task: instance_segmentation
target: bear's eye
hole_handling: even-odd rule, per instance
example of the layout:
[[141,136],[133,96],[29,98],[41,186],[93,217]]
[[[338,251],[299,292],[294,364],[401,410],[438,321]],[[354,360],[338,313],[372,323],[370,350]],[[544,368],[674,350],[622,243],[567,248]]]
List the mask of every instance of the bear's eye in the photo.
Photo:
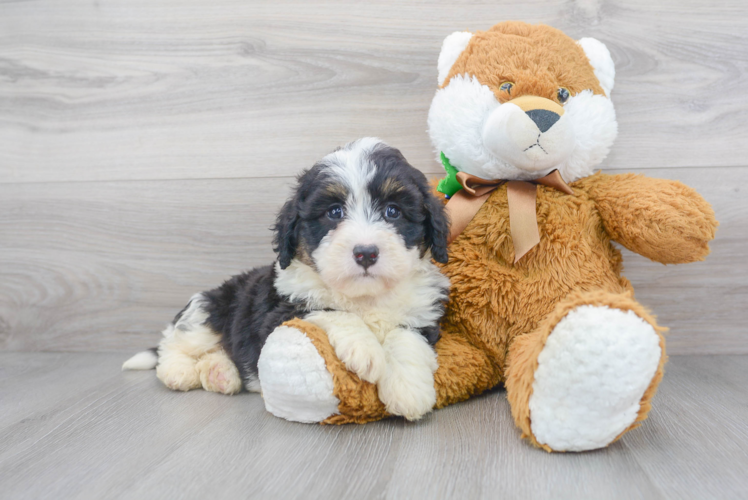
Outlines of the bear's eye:
[[564,103],[569,99],[570,95],[568,89],[562,87],[558,89],[557,93],[557,97],[560,103]]
[[511,95],[511,91],[514,86],[514,83],[510,82],[505,82],[500,85],[500,91],[505,92],[509,95]]

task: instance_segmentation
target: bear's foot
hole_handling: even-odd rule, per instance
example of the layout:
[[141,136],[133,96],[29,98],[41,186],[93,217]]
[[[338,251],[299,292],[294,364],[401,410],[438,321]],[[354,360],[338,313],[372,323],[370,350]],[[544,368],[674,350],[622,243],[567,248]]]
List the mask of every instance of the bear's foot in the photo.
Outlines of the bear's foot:
[[324,360],[308,336],[296,328],[284,325],[277,328],[270,334],[262,350],[258,363],[258,372],[262,393],[267,410],[274,415],[288,420],[306,423],[322,422],[329,417],[338,413],[339,400],[333,393],[334,385],[332,376],[327,369]]
[[568,312],[553,328],[537,358],[537,367],[528,404],[531,430],[535,440],[543,447],[558,451],[581,451],[602,448],[614,441],[636,421],[640,411],[640,402],[658,372],[663,353],[660,344],[660,337],[654,327],[631,310],[624,310],[603,305],[581,305]]

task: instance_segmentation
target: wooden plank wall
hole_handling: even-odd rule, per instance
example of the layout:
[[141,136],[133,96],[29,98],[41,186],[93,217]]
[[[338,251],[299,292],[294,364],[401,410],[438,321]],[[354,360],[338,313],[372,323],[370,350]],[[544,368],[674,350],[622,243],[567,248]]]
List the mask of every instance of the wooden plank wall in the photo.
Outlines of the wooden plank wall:
[[637,296],[670,327],[669,353],[748,353],[748,265],[745,261],[748,226],[748,77],[748,4],[743,0],[714,1],[672,0],[489,1],[297,2],[274,0],[184,0],[0,1],[0,350],[128,351],[155,344],[158,332],[194,291],[211,287],[240,270],[271,261],[269,226],[295,174],[334,147],[359,136],[376,135],[398,147],[423,171],[436,175],[440,171],[425,130],[427,110],[436,85],[436,59],[442,38],[455,30],[480,30],[506,18],[551,24],[574,37],[593,36],[607,43],[617,64],[616,102],[620,128],[619,138],[604,166],[610,172],[634,171],[681,180],[697,188],[715,207],[721,226],[708,261],[686,266],[663,266],[626,252],[626,273],[637,288]]

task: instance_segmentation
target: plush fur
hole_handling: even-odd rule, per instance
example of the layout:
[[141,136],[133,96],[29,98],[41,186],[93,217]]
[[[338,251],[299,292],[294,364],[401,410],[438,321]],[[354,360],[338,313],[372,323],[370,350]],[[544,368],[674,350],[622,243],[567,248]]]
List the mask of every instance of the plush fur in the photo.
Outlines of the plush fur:
[[[464,31],[448,36],[441,56],[447,54],[455,61],[432,101],[428,119],[429,132],[439,158],[442,153],[462,171],[486,179],[530,180],[545,176],[557,168],[566,182],[571,182],[591,174],[593,168],[605,158],[617,134],[615,111],[609,96],[615,72],[612,60],[606,47],[597,40],[586,38],[577,43],[559,31],[547,26],[532,26],[521,23],[502,23],[485,32],[480,32],[469,38],[466,47]],[[540,107],[560,114],[558,122],[542,132],[526,112]],[[535,98],[534,106],[517,106],[518,98]],[[569,99],[562,103],[559,99],[558,90],[568,89]],[[512,83],[510,91],[501,90],[504,83]],[[605,79],[605,87],[601,86],[597,74]]]
[[[609,53],[602,43],[588,38],[576,43],[557,29],[509,21],[472,36],[461,34],[447,37],[439,64],[440,84],[428,120],[433,143],[458,169],[489,179],[532,180],[557,167],[574,192],[573,196],[542,185],[537,187],[536,213],[541,242],[515,264],[506,184],[495,190],[459,237],[449,247],[449,262],[441,268],[452,281],[452,290],[436,351],[439,366],[434,376],[437,408],[452,404],[504,382],[515,422],[525,438],[547,451],[582,451],[606,446],[645,420],[666,362],[664,330],[634,297],[631,284],[622,274],[622,256],[613,241],[660,263],[686,263],[705,259],[717,225],[711,206],[692,189],[678,182],[633,175],[592,174],[609,149],[617,129],[610,94],[615,73]],[[334,382],[333,395],[339,400],[338,411],[321,420],[325,423],[367,422],[388,415],[373,385],[348,373],[317,326],[296,319],[287,325],[311,339]],[[568,127],[573,145],[552,142],[562,154],[547,166],[519,159],[515,151],[491,151],[492,144],[518,144],[507,121],[538,134],[550,133],[556,126]],[[536,120],[543,113],[527,113],[539,109],[555,112],[553,123]],[[508,81],[515,83],[509,96],[501,88]],[[492,114],[500,111],[507,114],[494,120]],[[497,124],[486,134],[485,125]]]
[[[439,338],[439,325],[450,284],[432,261],[446,262],[447,221],[442,204],[433,196],[425,176],[406,162],[400,152],[375,139],[363,138],[335,151],[300,176],[296,189],[277,217],[274,242],[278,257],[277,263],[235,276],[216,289],[196,294],[165,331],[156,356],[150,351],[138,354],[125,363],[122,369],[157,369],[157,376],[171,389],[184,391],[199,388],[234,395],[244,388],[254,393],[278,383],[294,384],[298,391],[317,394],[332,384],[324,375],[311,380],[299,380],[299,365],[318,369],[325,364],[309,358],[309,342],[280,325],[296,317],[324,328],[337,356],[351,372],[378,386],[389,412],[414,421],[432,409],[436,401],[433,380],[436,362],[433,346]],[[267,398],[268,409],[306,422],[319,412],[302,411],[297,399]],[[275,331],[269,350],[273,363],[258,363],[269,336]],[[329,409],[332,396],[313,399]]]

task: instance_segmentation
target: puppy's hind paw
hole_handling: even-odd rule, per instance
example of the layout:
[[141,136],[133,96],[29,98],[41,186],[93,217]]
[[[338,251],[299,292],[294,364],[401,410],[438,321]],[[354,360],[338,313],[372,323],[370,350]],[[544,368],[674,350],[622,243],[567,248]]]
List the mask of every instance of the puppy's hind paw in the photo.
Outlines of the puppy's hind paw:
[[218,351],[207,354],[201,357],[196,366],[199,373],[202,386],[205,390],[229,395],[239,393],[242,388],[242,382],[240,376],[236,367],[224,351]]
[[200,378],[193,362],[186,362],[182,363],[162,363],[157,366],[157,377],[170,389],[178,391],[187,391],[201,387]]

